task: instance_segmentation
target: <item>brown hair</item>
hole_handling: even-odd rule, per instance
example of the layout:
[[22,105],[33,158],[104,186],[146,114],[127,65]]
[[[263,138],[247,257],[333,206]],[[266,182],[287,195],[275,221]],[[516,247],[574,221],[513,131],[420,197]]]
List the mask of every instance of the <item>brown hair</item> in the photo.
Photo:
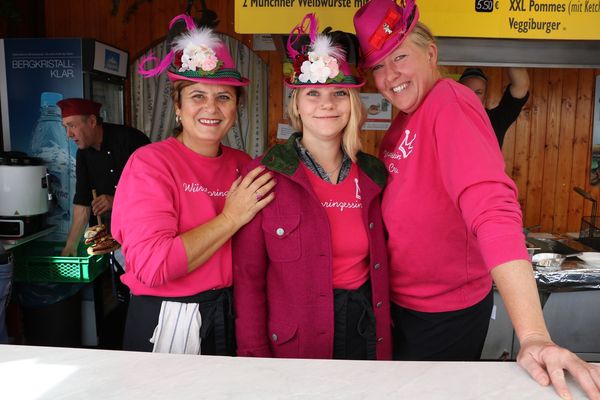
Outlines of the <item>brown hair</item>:
[[[360,129],[366,118],[366,112],[363,104],[360,98],[358,89],[354,88],[348,88],[350,103],[350,115],[349,120],[342,134],[342,146],[347,155],[355,162],[357,153],[362,149],[362,143],[360,139]],[[292,90],[288,104],[287,111],[292,127],[296,130],[301,132],[303,129],[301,118],[299,114],[297,105],[299,89],[296,88]]]

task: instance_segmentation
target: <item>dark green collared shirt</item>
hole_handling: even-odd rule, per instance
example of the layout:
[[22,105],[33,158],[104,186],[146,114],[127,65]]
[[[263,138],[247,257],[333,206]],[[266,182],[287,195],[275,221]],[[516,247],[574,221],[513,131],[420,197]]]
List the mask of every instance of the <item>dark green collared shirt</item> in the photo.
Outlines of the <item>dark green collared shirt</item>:
[[[330,177],[321,165],[312,157],[310,153],[300,142],[301,136],[295,137],[294,146],[299,158],[307,168],[325,181],[331,183]],[[352,163],[351,159],[342,148],[343,158],[336,184],[342,182],[349,174]]]

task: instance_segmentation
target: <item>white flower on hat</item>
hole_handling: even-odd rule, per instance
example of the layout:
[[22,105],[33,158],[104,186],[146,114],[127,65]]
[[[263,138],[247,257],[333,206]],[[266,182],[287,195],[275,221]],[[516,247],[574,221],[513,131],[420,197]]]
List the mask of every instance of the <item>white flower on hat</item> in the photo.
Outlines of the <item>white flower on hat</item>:
[[316,59],[316,61],[304,61],[301,67],[301,73],[298,78],[301,82],[306,83],[308,82],[313,83],[325,83],[329,76],[331,71],[330,70],[321,59]]
[[181,59],[181,66],[178,71],[181,72],[189,71],[212,72],[222,64],[218,59],[213,49],[221,44],[220,39],[214,34],[212,30],[204,28],[189,31],[179,36],[173,50],[182,52]]
[[332,79],[338,76],[340,72],[339,69],[338,59],[343,58],[343,53],[340,48],[333,46],[329,37],[324,35],[318,35],[311,47],[311,51],[308,52],[308,59],[302,63],[301,69],[301,73],[297,78],[303,83],[325,83],[328,79]]
[[206,46],[196,46],[190,45],[185,48],[181,57],[182,65],[178,72],[193,71],[200,69],[207,72],[213,70],[217,65],[218,60],[217,59],[214,51]]

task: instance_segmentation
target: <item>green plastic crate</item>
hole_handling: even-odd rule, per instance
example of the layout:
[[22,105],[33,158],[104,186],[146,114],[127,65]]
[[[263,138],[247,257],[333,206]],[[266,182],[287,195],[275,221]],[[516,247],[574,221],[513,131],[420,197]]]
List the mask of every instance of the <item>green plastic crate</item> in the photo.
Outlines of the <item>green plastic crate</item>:
[[34,241],[24,245],[15,247],[13,251],[15,268],[14,273],[14,280],[24,282],[84,283],[92,281],[108,267],[109,254],[96,256],[87,255],[86,248],[83,244],[79,245],[77,257],[69,257],[59,256],[65,243],[46,241]]

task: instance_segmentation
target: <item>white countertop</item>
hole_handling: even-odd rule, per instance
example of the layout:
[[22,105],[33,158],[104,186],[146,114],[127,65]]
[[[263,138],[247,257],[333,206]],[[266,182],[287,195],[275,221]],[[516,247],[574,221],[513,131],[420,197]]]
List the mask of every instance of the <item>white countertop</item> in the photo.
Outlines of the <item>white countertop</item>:
[[[53,399],[100,399],[139,400],[166,399],[180,400],[191,399],[295,399],[378,399],[467,399],[478,400],[559,399],[552,388],[539,386],[513,362],[394,362],[272,359],[196,356],[81,349],[5,345],[0,345],[0,398],[14,400]],[[582,391],[570,380],[570,387],[576,400],[585,398]]]

